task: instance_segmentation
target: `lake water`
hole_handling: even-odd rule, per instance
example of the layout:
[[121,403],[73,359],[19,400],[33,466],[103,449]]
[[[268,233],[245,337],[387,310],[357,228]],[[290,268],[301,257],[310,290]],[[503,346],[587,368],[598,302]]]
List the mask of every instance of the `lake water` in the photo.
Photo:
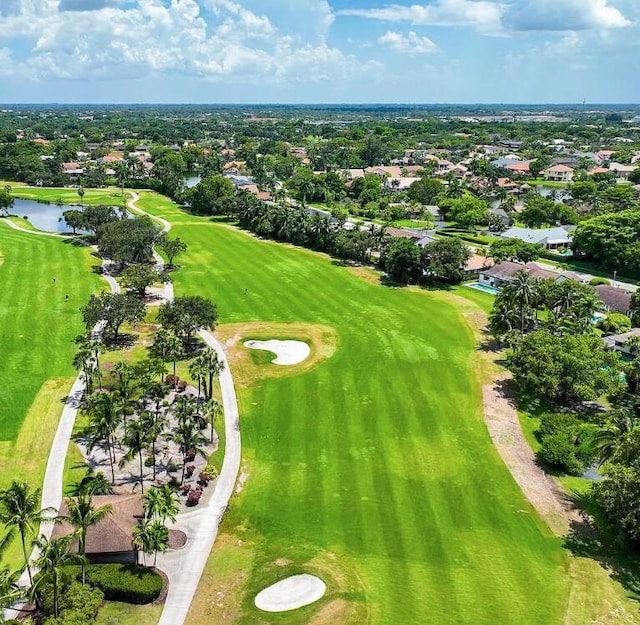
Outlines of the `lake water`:
[[192,176],[184,179],[184,183],[187,188],[191,188],[195,186],[201,181],[201,177],[199,176]]
[[[15,215],[22,218],[26,217],[33,226],[40,230],[51,232],[64,233],[72,233],[72,229],[68,225],[64,219],[63,213],[68,210],[81,210],[80,205],[62,205],[43,203],[32,200],[21,199],[15,198],[14,205],[10,210],[10,214]],[[77,230],[79,234],[87,231]],[[130,217],[133,215],[126,214]]]
[[21,218],[26,217],[31,224],[39,230],[63,233],[72,232],[72,230],[67,224],[63,217],[63,212],[74,209],[79,210],[79,206],[62,205],[42,203],[33,200],[15,199],[13,207],[10,209],[10,213]]

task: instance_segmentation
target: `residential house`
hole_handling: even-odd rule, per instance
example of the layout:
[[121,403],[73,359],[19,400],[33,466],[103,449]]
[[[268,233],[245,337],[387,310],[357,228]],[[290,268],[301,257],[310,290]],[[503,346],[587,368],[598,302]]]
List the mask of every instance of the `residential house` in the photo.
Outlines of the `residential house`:
[[500,238],[511,239],[515,238],[527,243],[534,243],[542,245],[546,249],[557,249],[561,247],[569,247],[571,240],[568,230],[563,227],[558,227],[542,229],[537,229],[513,227],[500,234]]
[[632,337],[640,337],[640,328],[633,328],[629,331],[621,334],[603,337],[604,342],[610,350],[619,352],[628,357],[633,358],[638,356],[637,350],[633,350],[629,347],[628,342]]
[[622,179],[626,180],[631,173],[637,169],[637,165],[627,165],[615,162],[611,162],[609,166],[609,170],[614,173],[618,179]]
[[631,313],[631,295],[628,291],[609,285],[598,285],[594,287],[600,300],[603,304],[607,312],[621,313],[629,316]]
[[516,273],[523,270],[533,278],[545,279],[549,279],[559,283],[567,279],[571,279],[570,272],[564,273],[559,273],[550,271],[543,269],[534,262],[525,264],[509,261],[503,261],[488,268],[480,268],[478,276],[478,283],[498,289],[514,278]]
[[469,259],[465,265],[464,270],[465,275],[470,278],[475,277],[477,278],[480,272],[488,270],[495,265],[492,258],[475,254],[469,258]]
[[[86,536],[85,553],[90,563],[137,563],[137,549],[132,545],[133,531],[144,517],[143,502],[140,495],[94,495],[91,500],[96,508],[108,504],[111,508],[111,512],[95,525],[88,528]],[[67,522],[60,522],[54,526],[51,538],[55,539],[74,534],[76,529]],[[59,517],[69,516],[68,500],[63,500],[59,513]],[[77,552],[78,546],[77,537],[71,542],[71,549]]]
[[560,164],[556,164],[546,169],[541,172],[545,180],[549,181],[569,183],[573,180],[574,169],[566,165]]

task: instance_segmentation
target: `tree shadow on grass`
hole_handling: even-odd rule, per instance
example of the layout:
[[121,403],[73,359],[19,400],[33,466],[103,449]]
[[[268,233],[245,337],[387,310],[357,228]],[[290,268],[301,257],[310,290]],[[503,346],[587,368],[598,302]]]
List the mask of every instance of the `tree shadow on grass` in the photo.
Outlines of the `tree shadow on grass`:
[[577,557],[589,558],[597,562],[601,567],[607,571],[611,578],[620,583],[629,594],[629,598],[640,602],[640,560],[638,550],[624,541],[609,528],[598,506],[588,494],[573,493],[571,500],[573,505],[584,512],[580,521],[571,521],[569,533],[564,537],[563,542],[564,547]]

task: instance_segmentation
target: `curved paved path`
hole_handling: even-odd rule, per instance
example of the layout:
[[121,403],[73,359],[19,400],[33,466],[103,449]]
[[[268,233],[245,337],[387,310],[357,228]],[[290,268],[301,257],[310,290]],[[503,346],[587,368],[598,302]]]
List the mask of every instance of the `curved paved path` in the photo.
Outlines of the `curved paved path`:
[[[187,545],[180,550],[159,554],[157,564],[166,574],[169,580],[169,587],[162,614],[158,625],[182,625],[186,618],[189,608],[216,537],[220,522],[233,492],[240,466],[241,450],[238,407],[232,375],[222,346],[210,332],[202,330],[198,333],[208,345],[217,352],[219,360],[225,364],[219,378],[225,422],[225,455],[214,493],[207,505],[194,511],[178,515],[175,527],[185,532],[189,538]],[[64,464],[79,405],[85,388],[81,373],[76,379],[67,398],[49,455],[42,491],[42,507],[59,508],[62,502]],[[165,233],[170,230],[171,224],[166,220],[149,215],[135,205],[140,195],[130,191],[132,197],[126,205],[132,212],[150,217],[161,224]],[[103,275],[114,293],[120,291],[119,283],[109,274],[110,261],[103,261]],[[66,238],[59,234],[25,229],[7,220],[8,225],[25,233]],[[168,281],[165,285],[164,300],[169,301],[173,299],[173,285]],[[53,528],[52,522],[41,525],[39,532],[50,538]],[[105,324],[99,321],[92,333],[92,337],[99,337]],[[158,270],[164,269],[164,260],[153,250]],[[18,582],[22,585],[29,585],[26,569]],[[38,558],[38,551],[34,549],[31,560]]]

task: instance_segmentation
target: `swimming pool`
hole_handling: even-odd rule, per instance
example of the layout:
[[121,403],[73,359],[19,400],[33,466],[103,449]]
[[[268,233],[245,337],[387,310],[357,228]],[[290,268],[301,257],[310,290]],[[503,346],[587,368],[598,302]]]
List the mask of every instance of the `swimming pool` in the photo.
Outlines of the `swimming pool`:
[[491,286],[479,283],[480,282],[472,282],[474,283],[469,283],[465,285],[465,286],[494,295],[497,295],[499,292],[499,290]]

